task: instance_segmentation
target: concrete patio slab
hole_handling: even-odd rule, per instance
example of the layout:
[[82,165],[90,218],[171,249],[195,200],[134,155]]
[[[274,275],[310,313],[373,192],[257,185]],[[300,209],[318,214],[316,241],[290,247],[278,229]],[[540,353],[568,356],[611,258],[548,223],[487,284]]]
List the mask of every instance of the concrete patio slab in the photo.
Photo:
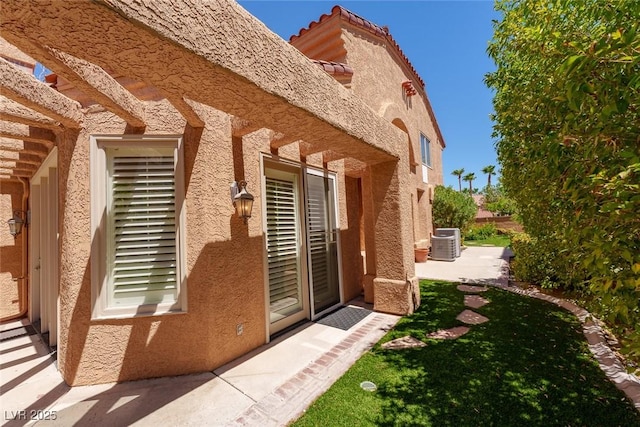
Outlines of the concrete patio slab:
[[509,274],[508,267],[508,260],[512,253],[510,249],[498,247],[468,247],[461,252],[461,256],[452,262],[429,260],[425,263],[415,263],[416,274],[419,278],[426,279],[443,280],[470,284],[507,286]]
[[[297,372],[302,370],[309,364],[328,351],[349,335],[349,332],[315,323],[309,323],[278,339],[265,348],[260,348],[213,372],[233,387],[243,390],[247,396],[256,401],[260,400],[277,387],[285,382],[291,376],[291,372]],[[296,351],[292,352],[293,347]]]

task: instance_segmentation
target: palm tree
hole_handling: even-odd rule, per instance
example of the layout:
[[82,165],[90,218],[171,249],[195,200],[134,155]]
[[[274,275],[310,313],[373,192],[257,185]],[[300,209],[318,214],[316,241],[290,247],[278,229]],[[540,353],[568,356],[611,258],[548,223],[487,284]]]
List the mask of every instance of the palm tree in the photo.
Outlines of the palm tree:
[[488,187],[491,187],[491,176],[496,174],[495,171],[495,166],[493,165],[488,165],[482,169],[482,172],[488,175]]
[[466,174],[462,179],[465,181],[469,182],[469,191],[472,196],[473,193],[472,181],[476,178],[475,173],[468,173],[470,174]]
[[452,170],[452,175],[457,176],[459,181],[459,191],[462,191],[461,183],[462,175],[464,174],[464,170],[462,167],[461,169],[457,169],[453,171]]

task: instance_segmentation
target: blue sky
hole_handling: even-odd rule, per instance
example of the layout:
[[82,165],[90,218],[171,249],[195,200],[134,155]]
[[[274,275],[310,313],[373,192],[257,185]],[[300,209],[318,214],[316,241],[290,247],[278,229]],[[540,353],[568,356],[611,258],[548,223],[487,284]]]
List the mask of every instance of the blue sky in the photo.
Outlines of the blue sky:
[[391,33],[425,82],[427,91],[447,146],[443,154],[443,172],[446,185],[458,186],[457,178],[451,175],[451,170],[464,167],[465,172],[474,172],[477,178],[474,182],[474,187],[481,188],[486,184],[486,176],[480,172],[483,167],[492,164],[499,168],[496,160],[490,115],[492,111],[492,93],[483,83],[484,74],[495,69],[493,62],[486,54],[487,43],[492,38],[492,19],[499,19],[491,1],[371,1],[301,1],[239,0],[240,4],[273,31],[286,40],[302,28],[325,13],[329,13],[335,4],[339,4],[359,15],[381,26],[388,26]]

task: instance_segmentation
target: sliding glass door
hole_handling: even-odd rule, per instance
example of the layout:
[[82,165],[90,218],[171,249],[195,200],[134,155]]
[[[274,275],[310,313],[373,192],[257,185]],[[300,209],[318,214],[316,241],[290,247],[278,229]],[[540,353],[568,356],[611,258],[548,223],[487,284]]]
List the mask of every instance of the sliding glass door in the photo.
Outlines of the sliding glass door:
[[304,319],[313,319],[341,303],[338,230],[335,175],[327,172],[265,160],[264,177],[265,236],[267,261],[269,333],[272,334]]
[[307,170],[306,177],[306,190],[307,235],[309,274],[312,298],[312,310],[314,315],[318,315],[340,303],[340,288],[338,256],[338,235],[335,193],[335,176],[321,171]]
[[269,301],[270,334],[308,317],[308,293],[303,285],[304,274],[302,253],[303,249],[302,218],[300,206],[300,174],[296,171],[265,168],[266,233]]

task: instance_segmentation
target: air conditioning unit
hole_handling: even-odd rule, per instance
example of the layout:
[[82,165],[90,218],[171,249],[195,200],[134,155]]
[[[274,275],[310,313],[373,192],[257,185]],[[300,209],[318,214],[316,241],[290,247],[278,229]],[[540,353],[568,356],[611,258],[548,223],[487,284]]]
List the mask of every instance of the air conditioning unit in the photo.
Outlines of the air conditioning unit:
[[435,230],[435,235],[440,237],[445,236],[454,236],[456,240],[456,251],[455,256],[460,258],[461,254],[461,234],[459,228],[439,228]]
[[433,260],[448,261],[454,261],[456,257],[456,240],[455,236],[431,236],[431,257]]

